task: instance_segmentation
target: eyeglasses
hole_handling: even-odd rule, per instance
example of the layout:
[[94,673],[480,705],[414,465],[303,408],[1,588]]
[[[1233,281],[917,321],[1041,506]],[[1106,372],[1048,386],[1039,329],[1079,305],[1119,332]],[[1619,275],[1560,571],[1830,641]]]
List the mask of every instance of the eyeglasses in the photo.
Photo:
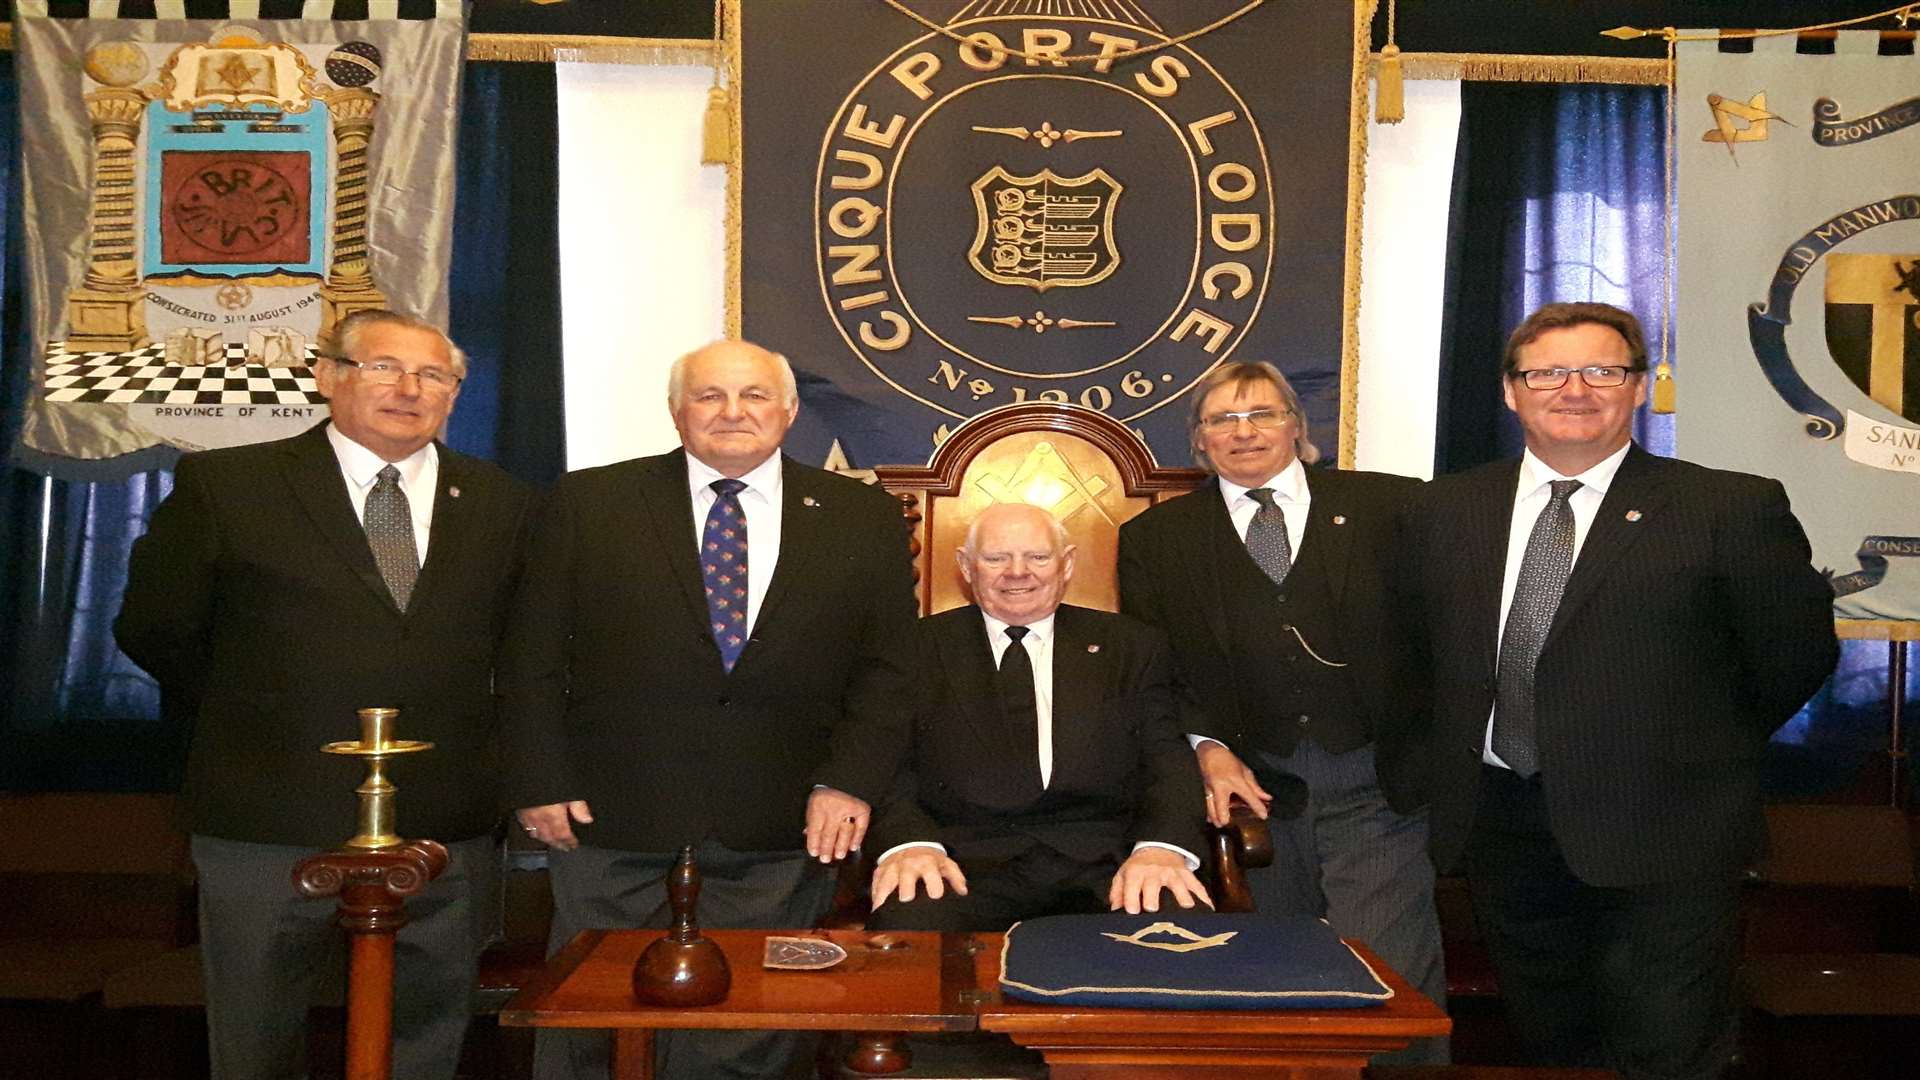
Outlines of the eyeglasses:
[[1292,417],[1292,410],[1255,409],[1246,411],[1217,413],[1203,417],[1200,421],[1200,426],[1209,433],[1224,433],[1235,429],[1241,420],[1246,420],[1254,429],[1271,430],[1284,426]]
[[422,392],[449,394],[461,384],[463,378],[444,369],[431,367],[408,372],[397,361],[381,358],[360,362],[344,356],[331,355],[330,359],[356,368],[367,382],[378,385],[397,385],[405,375],[412,375],[418,379]]
[[1572,374],[1578,373],[1587,387],[1598,388],[1609,388],[1623,385],[1629,374],[1647,370],[1644,366],[1595,365],[1576,368],[1560,367],[1515,371],[1508,377],[1521,379],[1528,388],[1534,390],[1553,390],[1564,386]]

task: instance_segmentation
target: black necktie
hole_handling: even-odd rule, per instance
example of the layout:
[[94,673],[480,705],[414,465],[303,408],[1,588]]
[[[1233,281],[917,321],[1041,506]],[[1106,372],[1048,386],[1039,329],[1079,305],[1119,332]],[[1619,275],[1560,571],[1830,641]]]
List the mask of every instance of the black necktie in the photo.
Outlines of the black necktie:
[[1272,488],[1256,488],[1247,491],[1247,495],[1261,505],[1249,525],[1246,535],[1246,545],[1256,563],[1276,585],[1283,583],[1291,569],[1292,553],[1283,512],[1277,504]]
[[1492,751],[1517,774],[1529,778],[1539,771],[1534,679],[1537,662],[1569,576],[1574,554],[1575,521],[1568,501],[1581,482],[1561,479],[1550,483],[1550,500],[1535,521],[1526,546],[1500,645],[1492,736]]
[[1026,626],[1008,626],[1005,632],[1009,641],[1001,657],[996,682],[1011,747],[1023,754],[1030,765],[1034,779],[1039,779],[1039,744],[1036,696],[1032,662],[1022,640],[1030,632]]
[[378,568],[397,606],[402,612],[406,611],[419,571],[419,561],[409,501],[398,483],[400,473],[389,463],[376,474],[376,483],[368,495],[364,508],[364,527]]

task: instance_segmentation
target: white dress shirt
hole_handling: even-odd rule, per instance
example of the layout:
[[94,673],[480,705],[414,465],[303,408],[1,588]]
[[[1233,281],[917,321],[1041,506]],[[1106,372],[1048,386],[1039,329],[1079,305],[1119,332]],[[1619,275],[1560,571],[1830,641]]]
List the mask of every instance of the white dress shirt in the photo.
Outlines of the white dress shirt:
[[[1608,489],[1628,451],[1628,444],[1576,476],[1562,476],[1528,450],[1524,452],[1517,482],[1504,569],[1498,633],[1503,637],[1527,544],[1539,516],[1550,500],[1550,483],[1560,480],[1578,480],[1582,485],[1569,496],[1568,503],[1574,519],[1573,565],[1577,565],[1584,542]],[[1490,711],[1483,742],[1482,761],[1503,768],[1509,767],[1494,751],[1492,745],[1493,710]]]
[[[1055,615],[1049,615],[1026,626],[1028,632],[1021,641],[1029,656],[1034,680],[1038,734],[1038,766],[1044,790],[1050,785],[1053,762],[1053,727],[1052,723],[1053,677],[1052,659],[1054,642]],[[1009,624],[983,611],[982,616],[997,668],[1002,664],[1007,650],[1014,641],[1006,632]],[[1196,855],[1177,846],[1156,841],[1139,841],[1134,846],[1135,852],[1144,847],[1164,848],[1183,856],[1189,870],[1197,870],[1200,864]],[[910,841],[895,846],[882,853],[881,860],[905,848],[919,846],[933,847],[945,853],[944,845],[931,841]]]
[[[423,565],[427,556],[438,477],[438,458],[436,445],[430,442],[411,455],[393,464],[400,473],[399,485],[407,499],[414,530],[417,557]],[[390,463],[342,433],[336,425],[329,423],[325,429],[347,487],[356,516],[364,526],[366,500],[377,480],[377,474]]]
[[[1265,483],[1249,488],[1222,477],[1217,477],[1221,496],[1236,532],[1243,544],[1252,521],[1261,505],[1247,493],[1255,488],[1266,487],[1273,489],[1275,503],[1282,513],[1293,561],[1297,561],[1304,541],[1311,497],[1304,466],[1297,457],[1286,467]],[[1188,732],[1187,739],[1196,751],[1202,743],[1218,741],[1202,735]]]
[[[736,495],[747,521],[748,543],[748,594],[747,631],[752,633],[777,564],[780,549],[782,518],[782,457],[777,452],[738,479],[748,485]],[[710,485],[726,476],[689,453],[686,457],[693,512],[692,522],[695,550],[701,546],[707,517],[718,496]]]

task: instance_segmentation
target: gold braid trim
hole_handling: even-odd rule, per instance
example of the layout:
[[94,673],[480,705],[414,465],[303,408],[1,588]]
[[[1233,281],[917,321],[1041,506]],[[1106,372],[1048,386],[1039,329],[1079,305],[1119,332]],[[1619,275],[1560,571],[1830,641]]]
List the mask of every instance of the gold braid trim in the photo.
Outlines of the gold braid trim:
[[723,0],[726,20],[722,48],[731,79],[730,105],[735,144],[732,162],[727,168],[724,236],[724,324],[726,337],[742,338],[742,300],[741,291],[743,228],[743,185],[746,141],[743,111],[744,94],[742,52],[743,0]]
[[1905,642],[1920,641],[1920,622],[1897,620],[1874,620],[1841,618],[1835,620],[1837,636],[1842,639],[1853,640],[1881,640],[1893,642]]
[[1402,52],[1400,59],[1406,79],[1514,82],[1603,83],[1634,85],[1664,85],[1666,81],[1665,59],[1515,54],[1439,53]]
[[1378,0],[1354,0],[1349,112],[1349,160],[1346,215],[1341,342],[1340,419],[1337,460],[1353,468],[1357,451],[1360,347],[1359,336],[1359,311],[1362,280],[1361,261],[1368,127],[1371,27]]
[[466,58],[471,61],[608,63],[665,66],[704,66],[712,63],[713,47],[709,40],[579,35],[477,34],[469,35]]

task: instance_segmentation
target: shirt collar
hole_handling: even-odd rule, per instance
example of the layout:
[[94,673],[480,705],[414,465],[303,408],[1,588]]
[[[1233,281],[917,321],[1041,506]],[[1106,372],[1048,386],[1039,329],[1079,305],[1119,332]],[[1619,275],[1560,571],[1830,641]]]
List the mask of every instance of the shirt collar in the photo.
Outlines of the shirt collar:
[[1308,486],[1303,463],[1296,457],[1291,463],[1262,485],[1244,486],[1222,477],[1217,478],[1224,501],[1230,510],[1244,499],[1250,499],[1246,492],[1259,487],[1267,487],[1274,490],[1277,502],[1303,503],[1308,501]]
[[[739,478],[747,485],[741,494],[756,493],[773,505],[779,505],[782,487],[782,454],[776,452],[771,454],[761,463]],[[688,469],[689,490],[697,498],[701,491],[726,476],[688,452],[685,456]]]
[[[1057,609],[1055,613],[1051,613],[1044,618],[1028,624],[1028,639],[1043,643],[1051,640]],[[990,642],[996,644],[1002,639],[1009,624],[987,613],[983,607],[981,613],[986,627]]]
[[[341,469],[356,488],[368,488],[372,486],[379,472],[389,463],[377,454],[345,435],[336,425],[329,423],[325,430]],[[414,487],[429,458],[436,452],[434,443],[429,443],[394,464],[401,474],[401,484],[404,490]]]
[[1580,481],[1583,488],[1590,489],[1604,497],[1631,446],[1631,442],[1576,476],[1563,476],[1554,470],[1528,449],[1523,452],[1520,475],[1519,490],[1522,497],[1533,494],[1555,480],[1570,479]]

